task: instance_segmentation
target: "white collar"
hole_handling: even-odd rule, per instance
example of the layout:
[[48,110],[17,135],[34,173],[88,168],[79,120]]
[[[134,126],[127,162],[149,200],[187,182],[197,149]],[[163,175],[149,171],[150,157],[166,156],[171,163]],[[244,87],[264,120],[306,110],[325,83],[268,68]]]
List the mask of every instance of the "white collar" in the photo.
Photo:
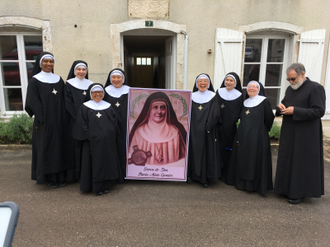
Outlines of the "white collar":
[[242,94],[241,92],[234,88],[233,90],[227,90],[224,86],[222,89],[221,87],[218,91],[219,96],[224,99],[230,101],[234,100],[241,96]]
[[203,92],[197,91],[192,93],[192,101],[196,103],[202,104],[208,102],[214,97],[215,93],[209,90],[207,90]]
[[266,97],[258,95],[255,96],[251,98],[246,99],[243,103],[245,107],[254,107],[258,105],[265,99],[266,99]]
[[111,105],[111,104],[105,101],[101,100],[100,102],[96,102],[92,100],[90,100],[86,102],[85,101],[84,105],[93,110],[103,110],[108,109]]
[[166,119],[161,123],[156,123],[152,121],[149,119],[147,123],[139,127],[137,130],[143,138],[147,141],[151,143],[161,143],[168,142],[174,138],[178,136],[178,130],[171,124],[167,124]]
[[87,79],[86,78],[82,79],[75,77],[76,78],[72,78],[68,80],[67,79],[67,83],[71,84],[74,87],[78,89],[85,90],[87,90],[90,85],[94,83],[93,82]]
[[56,75],[51,72],[46,73],[48,72],[46,72],[42,71],[37,74],[33,76],[35,78],[40,81],[44,83],[48,83],[50,84],[59,82],[60,78],[60,76]]
[[117,88],[112,85],[110,85],[106,87],[105,90],[110,96],[117,98],[121,97],[124,94],[128,94],[129,90],[130,87],[126,85],[122,85],[122,87],[121,88]]

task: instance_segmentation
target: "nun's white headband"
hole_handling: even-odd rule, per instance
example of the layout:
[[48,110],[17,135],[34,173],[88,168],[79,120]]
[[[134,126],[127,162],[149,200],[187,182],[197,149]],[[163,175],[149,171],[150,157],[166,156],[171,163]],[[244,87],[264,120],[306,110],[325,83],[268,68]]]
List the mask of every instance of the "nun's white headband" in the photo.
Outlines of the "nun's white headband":
[[90,96],[92,99],[92,94],[91,96],[92,92],[97,91],[103,91],[104,94],[104,90],[100,85],[96,85],[92,87],[90,91]]
[[197,83],[199,79],[207,79],[208,81],[208,89],[210,86],[210,80],[208,76],[204,74],[202,74],[198,76],[195,82],[196,83],[196,87],[197,87]]
[[40,68],[41,68],[41,64],[43,59],[48,58],[48,59],[52,59],[54,62],[55,64],[55,60],[54,57],[50,54],[46,54],[42,56],[39,63]]
[[123,84],[125,80],[125,77],[123,73],[119,70],[113,70],[110,75],[110,82],[113,75],[118,75],[122,76],[123,80]]
[[234,79],[235,83],[234,87],[236,87],[237,83],[236,79],[233,75],[229,74],[227,75],[226,75],[225,79],[229,77]]
[[260,91],[260,86],[258,82],[256,81],[251,81],[247,84],[247,88],[248,88],[250,84],[256,84],[258,87],[258,95]]
[[82,67],[86,69],[86,73],[87,72],[87,68],[88,69],[85,63],[79,63],[75,66],[74,71],[74,75],[75,73],[75,72],[78,67]]

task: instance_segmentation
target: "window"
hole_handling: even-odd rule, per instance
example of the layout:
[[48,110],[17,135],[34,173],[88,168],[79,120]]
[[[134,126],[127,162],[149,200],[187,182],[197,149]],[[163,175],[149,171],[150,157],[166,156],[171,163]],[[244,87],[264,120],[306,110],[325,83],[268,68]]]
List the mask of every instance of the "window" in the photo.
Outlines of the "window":
[[136,57],[136,65],[152,65],[152,58],[150,57]]
[[0,105],[1,115],[11,115],[16,111],[23,111],[24,107],[27,85],[37,56],[43,50],[41,33],[37,33],[21,32],[17,33],[11,32],[0,32]]
[[254,80],[261,82],[265,88],[267,96],[273,108],[275,108],[279,103],[281,94],[282,86],[285,86],[285,75],[287,47],[288,39],[284,36],[273,36],[248,36],[246,39],[246,43],[244,57],[244,70],[243,87],[245,90],[249,81]]

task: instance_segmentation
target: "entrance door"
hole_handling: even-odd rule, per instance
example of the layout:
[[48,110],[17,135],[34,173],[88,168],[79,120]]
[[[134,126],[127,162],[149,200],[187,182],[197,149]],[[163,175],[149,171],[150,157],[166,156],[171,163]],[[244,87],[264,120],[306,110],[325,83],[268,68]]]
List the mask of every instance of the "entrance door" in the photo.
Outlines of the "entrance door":
[[136,86],[146,88],[153,88],[153,75],[154,77],[153,69],[154,71],[153,62],[153,57],[151,56],[135,56],[134,59],[134,81],[134,85],[131,86]]
[[[172,41],[173,37],[166,35],[151,36],[150,34],[146,35],[137,35],[132,33],[131,35],[123,35],[124,60],[124,65],[123,67],[125,71],[128,83],[131,87],[152,88],[172,88],[173,72],[173,66],[174,56],[172,55],[174,51]],[[172,46],[169,50],[168,46]]]

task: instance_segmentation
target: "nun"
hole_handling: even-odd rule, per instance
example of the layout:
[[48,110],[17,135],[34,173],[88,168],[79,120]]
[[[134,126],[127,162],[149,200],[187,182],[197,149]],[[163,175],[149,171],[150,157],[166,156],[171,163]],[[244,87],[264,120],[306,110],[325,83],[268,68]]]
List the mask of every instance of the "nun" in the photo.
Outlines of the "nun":
[[103,100],[104,94],[104,90],[102,84],[96,83],[89,86],[87,93],[90,98],[90,100],[83,103],[79,110],[76,121],[76,126],[74,134],[74,138],[83,142],[82,146],[80,186],[80,190],[86,192],[91,191],[97,195],[101,195],[109,192],[109,189],[117,182],[121,182],[123,178],[121,172],[117,149],[118,127],[115,112],[111,104]]
[[210,77],[206,74],[201,74],[197,76],[193,90],[192,99],[190,133],[189,143],[188,164],[188,183],[190,183],[194,180],[201,182],[204,188],[208,188],[210,183],[211,182],[217,182],[219,172],[217,166],[218,155],[217,142],[217,133],[215,127],[212,127],[206,130],[207,120],[209,116],[211,108],[214,103],[214,97],[215,95],[212,83]]
[[220,158],[218,163],[220,174],[219,179],[225,182],[226,178],[227,169],[232,151],[232,147],[234,139],[237,129],[237,123],[242,108],[243,102],[242,88],[239,76],[234,72],[229,72],[225,77],[220,88],[216,91],[215,102],[212,107],[211,113],[209,114],[208,125],[212,126],[216,125],[217,131],[219,136],[218,141],[219,150],[218,150]]
[[31,118],[34,116],[32,148],[32,179],[36,180],[37,184],[41,184],[48,183],[49,187],[54,188],[66,186],[66,173],[71,167],[70,161],[67,159],[68,141],[68,116],[65,108],[64,93],[64,82],[60,76],[53,74],[53,70],[55,61],[54,56],[48,52],[41,52],[37,58],[32,73],[32,77],[29,81],[27,91],[25,109]]
[[269,135],[268,133],[272,126],[274,119],[274,115],[270,104],[267,98],[263,94],[264,90],[262,84],[256,81],[250,81],[247,86],[247,98],[243,103],[243,107],[240,116],[240,122],[234,142],[230,163],[227,172],[227,177],[226,184],[235,185],[237,189],[242,190],[259,192],[260,194],[265,195],[267,191],[273,189],[272,176],[272,161]]
[[127,126],[127,117],[128,101],[128,97],[129,87],[126,80],[124,71],[118,68],[111,70],[108,76],[105,86],[105,95],[104,100],[108,102],[112,105],[117,117],[118,124],[120,132],[118,143],[118,150],[119,158],[123,176],[126,177],[126,148]]
[[77,115],[81,105],[87,100],[87,96],[86,98],[88,88],[93,82],[88,79],[88,67],[86,62],[79,60],[73,61],[73,63],[69,72],[65,86],[65,106],[70,115],[70,119],[69,128],[70,133],[69,137],[70,149],[71,150],[69,158],[72,164],[72,168],[67,174],[67,181],[74,181],[79,180],[80,174],[80,167],[81,147],[82,147],[81,143],[73,138],[73,133],[75,128]]

